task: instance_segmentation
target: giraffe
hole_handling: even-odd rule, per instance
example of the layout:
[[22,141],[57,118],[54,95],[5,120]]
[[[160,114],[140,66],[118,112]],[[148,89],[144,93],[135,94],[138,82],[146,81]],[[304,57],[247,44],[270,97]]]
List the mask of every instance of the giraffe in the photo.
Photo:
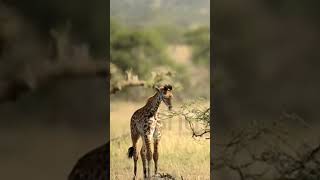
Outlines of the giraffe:
[[[150,177],[150,170],[152,157],[153,157],[155,168],[155,174],[157,174],[158,166],[158,145],[160,140],[161,134],[160,127],[161,129],[161,124],[158,118],[158,109],[161,102],[163,101],[170,111],[172,109],[172,105],[171,100],[173,96],[171,90],[172,92],[172,85],[165,85],[161,87],[156,87],[156,93],[148,99],[146,104],[141,108],[135,111],[132,116],[130,124],[132,145],[128,150],[128,157],[133,158],[134,164],[134,175],[133,179],[137,178],[136,177],[137,171],[137,163],[139,155],[137,151],[137,143],[141,136],[143,143],[140,153],[143,166],[143,170],[144,178]],[[154,140],[154,152],[152,156],[151,143],[152,137]]]

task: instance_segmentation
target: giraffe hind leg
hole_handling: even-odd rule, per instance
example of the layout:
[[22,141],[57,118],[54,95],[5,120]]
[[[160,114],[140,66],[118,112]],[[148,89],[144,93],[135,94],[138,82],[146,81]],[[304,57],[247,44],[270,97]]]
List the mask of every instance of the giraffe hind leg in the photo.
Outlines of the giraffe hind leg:
[[131,133],[132,143],[132,148],[131,146],[128,150],[128,157],[131,158],[133,157],[134,165],[134,178],[132,179],[135,179],[137,174],[137,164],[138,158],[137,147],[137,143],[139,139],[140,135],[137,133]]
[[147,164],[147,171],[148,177],[151,177],[150,170],[152,157],[151,142],[151,136],[146,135],[144,139],[144,143],[146,148]]

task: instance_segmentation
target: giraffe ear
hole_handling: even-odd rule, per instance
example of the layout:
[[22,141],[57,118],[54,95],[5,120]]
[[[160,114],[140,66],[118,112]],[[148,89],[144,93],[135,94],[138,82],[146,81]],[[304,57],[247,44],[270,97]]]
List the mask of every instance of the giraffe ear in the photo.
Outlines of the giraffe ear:
[[172,86],[170,84],[166,84],[164,87],[164,90],[168,91],[167,90],[171,91],[172,90]]
[[167,84],[167,86],[168,90],[172,90],[173,89],[172,86],[173,85]]
[[158,92],[160,92],[160,88],[158,86],[154,86],[154,89]]

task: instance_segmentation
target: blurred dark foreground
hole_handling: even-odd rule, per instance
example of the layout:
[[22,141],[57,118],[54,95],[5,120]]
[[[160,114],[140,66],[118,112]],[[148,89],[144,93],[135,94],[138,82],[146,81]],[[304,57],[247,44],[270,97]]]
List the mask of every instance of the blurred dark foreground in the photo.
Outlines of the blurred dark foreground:
[[[23,97],[18,101],[2,104],[0,109],[1,123],[0,138],[1,136],[0,157],[1,176],[5,179],[19,179],[23,178],[32,179],[65,179],[78,159],[86,152],[105,142],[109,136],[106,118],[106,108],[105,91],[104,80],[71,80],[59,83],[54,87],[50,89],[44,89],[41,95],[36,94]],[[18,169],[19,173],[15,173]]]
[[66,179],[76,161],[86,152],[106,142],[108,137],[107,124],[107,97],[106,92],[107,88],[106,75],[106,36],[107,28],[105,15],[107,6],[105,1],[39,1],[35,0],[29,1],[11,1],[0,1],[0,142],[0,169],[1,179],[20,179],[49,180]]
[[[229,0],[225,1],[215,1],[213,10],[213,36],[215,68],[214,102],[216,117],[214,124],[215,134],[215,153],[213,157],[224,161],[223,168],[217,166],[213,173],[215,179],[319,179],[319,133],[319,120],[320,116],[318,108],[320,101],[318,93],[320,89],[319,78],[320,73],[319,68],[320,57],[318,45],[320,40],[320,25],[318,20],[320,16],[318,9],[320,3],[315,1],[280,0],[282,1],[264,0],[257,1],[249,0],[242,1]],[[231,148],[221,152],[235,152],[227,155],[219,153],[218,149]],[[214,160],[212,164],[219,166],[222,161]],[[249,125],[253,120],[258,127],[253,128]],[[278,123],[282,124],[281,128],[272,128]],[[271,170],[264,172],[267,166],[271,166]]]

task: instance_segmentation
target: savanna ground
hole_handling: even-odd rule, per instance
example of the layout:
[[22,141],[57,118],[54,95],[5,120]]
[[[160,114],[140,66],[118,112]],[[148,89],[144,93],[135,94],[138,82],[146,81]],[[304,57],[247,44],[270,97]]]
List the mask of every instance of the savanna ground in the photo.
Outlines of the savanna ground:
[[[196,140],[192,138],[192,135],[187,123],[182,119],[177,117],[172,119],[166,119],[162,121],[163,126],[162,129],[162,136],[159,149],[159,173],[166,173],[171,175],[177,179],[182,179],[201,180],[210,179],[210,141],[206,140]],[[111,126],[110,131],[111,142],[110,147],[110,161],[111,165],[110,169],[111,179],[115,180],[130,179],[133,177],[133,160],[127,158],[127,149],[131,146],[130,129],[130,118],[134,111],[144,105],[145,101],[138,102],[120,101],[115,100],[111,102],[110,117],[110,122]],[[143,179],[141,158],[139,156],[138,165],[138,179]],[[160,111],[167,109],[163,103],[160,107]],[[141,138],[138,144],[138,149],[140,149],[142,143]],[[175,104],[175,108],[179,106],[179,104]],[[153,172],[153,167],[150,171]]]

